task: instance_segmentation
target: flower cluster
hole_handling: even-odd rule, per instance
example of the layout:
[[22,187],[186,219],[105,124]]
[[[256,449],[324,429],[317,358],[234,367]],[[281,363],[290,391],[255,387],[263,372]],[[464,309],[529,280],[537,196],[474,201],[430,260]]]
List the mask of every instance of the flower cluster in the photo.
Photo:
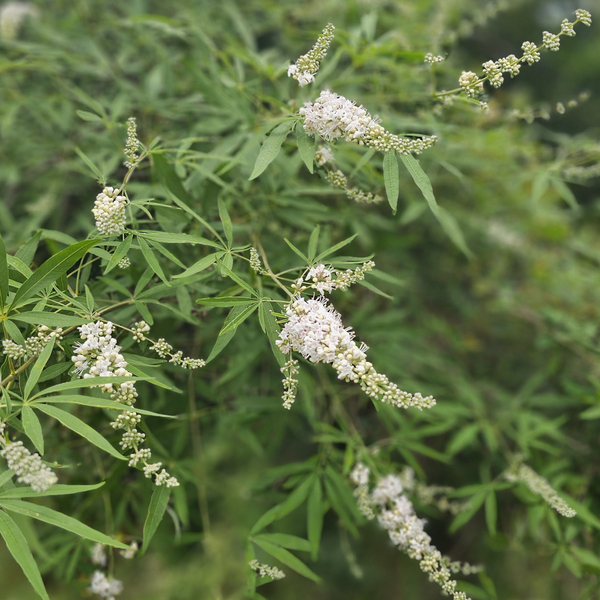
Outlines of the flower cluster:
[[[83,343],[76,344],[72,359],[77,374],[85,378],[122,377],[131,377],[132,373],[127,370],[128,364],[120,353],[121,348],[112,334],[114,325],[110,322],[99,321],[78,327]],[[179,485],[178,481],[167,473],[165,469],[160,470],[162,463],[148,464],[152,452],[148,449],[140,450],[138,446],[144,442],[145,434],[137,430],[136,426],[140,421],[140,417],[135,412],[124,410],[111,424],[112,428],[124,430],[120,444],[124,450],[131,449],[129,465],[135,467],[140,459],[144,465],[144,473],[147,478],[154,477],[154,481],[157,486],[163,485],[174,487]],[[117,384],[98,384],[102,391],[110,394],[111,399],[128,406],[133,406],[138,395],[133,380]]]
[[124,153],[127,159],[124,163],[125,166],[130,169],[134,168],[139,162],[140,158],[137,154],[140,143],[137,136],[136,118],[130,117],[127,122],[127,135]]
[[125,232],[126,218],[125,208],[127,204],[127,200],[125,196],[119,195],[119,191],[111,187],[105,187],[100,194],[96,196],[95,207],[91,210],[95,218],[95,224],[100,234],[106,236],[119,235]]
[[90,554],[90,559],[93,564],[100,567],[106,567],[108,560],[105,550],[105,545],[98,542],[92,546]]
[[548,481],[529,467],[516,461],[505,474],[505,478],[510,481],[517,482],[521,482],[527,485],[531,491],[539,495],[555,510],[563,516],[571,518],[577,515],[576,511],[569,507],[565,501],[559,497],[555,490],[551,487]]
[[576,19],[573,23],[566,19],[562,21],[560,33],[554,34],[544,30],[542,37],[542,44],[538,46],[532,42],[524,42],[521,47],[523,54],[519,59],[513,54],[495,61],[490,60],[482,64],[485,76],[480,79],[475,73],[468,71],[463,71],[459,79],[459,85],[468,97],[473,97],[477,94],[483,92],[483,82],[487,80],[492,87],[498,88],[504,83],[503,73],[509,73],[512,78],[519,74],[521,63],[534,64],[540,60],[540,50],[546,48],[551,51],[558,51],[560,47],[560,36],[565,35],[571,37],[575,35],[574,24],[581,23],[587,26],[591,25],[591,14],[587,11],[578,8],[576,12]]
[[295,400],[298,382],[293,376],[299,372],[298,361],[291,359],[284,364],[280,371],[284,374],[284,378],[282,381],[284,392],[282,397],[283,401],[283,407],[290,410]]
[[[183,357],[182,351],[172,352],[174,347],[163,338],[159,338],[156,342],[153,343],[150,349],[158,354],[159,357],[164,359],[170,357],[169,362],[170,362],[185,369],[189,369],[193,370],[199,368],[204,367],[206,363],[203,359],[196,359],[189,357]],[[144,331],[149,331],[149,328]]]
[[252,559],[249,563],[250,568],[258,573],[259,577],[268,577],[274,580],[279,580],[285,578],[285,573],[276,567],[273,567],[266,564],[260,564],[256,559]]
[[324,362],[332,365],[338,374],[338,378],[350,382],[358,383],[363,391],[370,397],[398,407],[415,407],[419,409],[430,408],[436,404],[432,396],[424,397],[419,393],[413,395],[401,390],[384,375],[377,372],[367,360],[366,352],[368,348],[363,344],[359,347],[354,341],[354,332],[349,328],[344,328],[340,314],[323,298],[306,300],[298,297],[286,306],[287,321],[280,334],[280,339],[275,342],[285,355],[293,350],[301,353],[304,358],[314,363]]
[[261,259],[258,252],[253,246],[250,250],[250,257],[249,259],[250,263],[250,267],[258,274],[264,274],[265,270],[262,264]]
[[150,332],[150,327],[144,320],[134,323],[133,328],[133,339],[137,342],[143,342],[146,338],[144,334]]
[[403,155],[414,154],[419,154],[424,150],[432,146],[437,140],[437,136],[427,136],[420,138],[403,138],[386,131],[369,113],[363,106],[358,106],[352,101],[328,90],[324,90],[314,103],[308,102],[298,111],[304,118],[304,128],[308,135],[313,136],[317,134],[327,141],[334,141],[340,138],[386,152],[394,150]]
[[339,169],[331,171],[327,171],[326,178],[333,186],[344,190],[348,198],[359,203],[376,203],[382,200],[381,196],[372,194],[371,192],[365,192],[356,187],[350,188],[346,177]]
[[322,295],[337,289],[345,292],[350,286],[360,281],[364,280],[366,274],[375,267],[374,261],[368,261],[353,270],[339,271],[332,268],[327,268],[322,264],[317,265],[309,270],[306,279],[308,286],[316,290]]
[[44,465],[38,453],[31,454],[23,445],[21,441],[9,442],[0,452],[0,456],[6,459],[9,469],[12,469],[18,477],[17,481],[28,485],[36,492],[42,492],[47,490],[57,482],[57,476],[48,466]]
[[40,354],[44,347],[49,343],[51,339],[55,338],[58,343],[63,339],[63,328],[59,327],[53,330],[44,325],[40,325],[36,334],[25,339],[25,346],[18,344],[11,340],[7,339],[3,340],[2,345],[4,354],[13,360],[17,360],[23,358],[28,359]]
[[91,594],[96,594],[107,600],[115,600],[116,595],[120,595],[123,590],[123,584],[121,581],[111,578],[107,578],[103,572],[96,570],[93,575],[88,590]]
[[130,267],[131,263],[130,259],[126,256],[120,260],[117,264],[118,269],[125,269]]
[[446,59],[442,56],[440,55],[435,56],[431,53],[427,53],[425,56],[424,61],[425,62],[431,65],[442,62]]
[[28,17],[35,18],[39,16],[38,10],[31,3],[27,2],[12,1],[5,4],[0,8],[0,37],[6,40],[12,40],[17,36],[23,22]]
[[334,156],[332,151],[329,146],[325,146],[319,145],[315,153],[315,160],[319,166],[323,166],[328,163],[334,163]]
[[444,594],[451,595],[454,600],[468,600],[465,593],[456,590],[456,582],[452,578],[452,573],[460,572],[468,574],[477,572],[480,568],[454,561],[442,555],[431,542],[431,537],[424,531],[425,520],[418,518],[411,502],[404,492],[405,488],[401,476],[389,475],[381,479],[373,490],[369,493],[369,468],[358,462],[350,477],[356,487],[355,494],[358,498],[358,504],[364,515],[372,519],[376,517],[381,527],[387,530],[392,543],[411,558],[419,561],[421,569],[429,575],[429,579],[440,586]]
[[328,49],[333,39],[335,28],[330,22],[324,29],[321,35],[308,53],[302,56],[292,65],[288,69],[288,75],[296,79],[301,87],[314,81],[314,77],[317,73],[319,69],[321,61],[325,58]]

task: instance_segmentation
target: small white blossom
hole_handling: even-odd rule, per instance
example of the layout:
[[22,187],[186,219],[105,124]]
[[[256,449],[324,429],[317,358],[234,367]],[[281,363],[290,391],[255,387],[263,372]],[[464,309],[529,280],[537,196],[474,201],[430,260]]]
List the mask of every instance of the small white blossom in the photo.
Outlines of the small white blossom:
[[23,445],[21,441],[9,442],[0,452],[0,456],[6,459],[9,469],[12,469],[18,477],[17,481],[28,485],[36,492],[42,492],[47,490],[53,486],[58,480],[56,475],[48,466],[44,465],[38,453],[31,454]]
[[260,577],[268,577],[274,580],[279,580],[285,577],[285,573],[276,567],[270,566],[266,564],[260,564],[256,559],[249,561],[249,565],[251,569],[257,572]]
[[329,146],[319,146],[315,153],[315,160],[319,166],[323,166],[328,163],[334,163],[334,156],[332,151]]
[[564,104],[562,102],[558,102],[556,105],[556,112],[558,112],[560,114],[564,114],[566,111]]
[[104,567],[107,565],[107,556],[105,550],[105,545],[100,543],[96,543],[92,548],[91,553],[91,563],[97,566]]
[[90,586],[88,589],[92,594],[96,594],[107,600],[115,600],[115,596],[120,595],[123,590],[123,585],[121,581],[111,578],[107,578],[105,574],[100,571],[95,571],[92,577]]
[[95,224],[100,234],[106,236],[120,235],[125,232],[126,218],[126,214],[125,210],[127,203],[126,197],[118,194],[118,191],[111,187],[107,187],[96,197],[95,206],[92,211],[96,220]]
[[127,550],[120,550],[120,555],[124,558],[128,560],[132,560],[136,555],[139,548],[137,541],[133,541]]
[[478,77],[476,73],[469,71],[463,71],[459,79],[459,84],[463,89],[469,97],[474,97],[476,93],[481,93],[483,90],[483,83],[480,82]]
[[250,257],[249,259],[251,268],[258,274],[264,274],[265,270],[263,267],[259,253],[253,246],[250,250]]
[[290,410],[296,398],[296,393],[298,380],[293,377],[295,375],[299,372],[298,361],[291,359],[284,364],[281,371],[285,376],[282,382],[284,388],[284,392],[282,397],[283,403],[283,407]]
[[557,35],[544,30],[542,39],[543,45],[547,47],[551,51],[558,51],[560,48],[560,37]]
[[294,350],[301,353],[304,358],[314,363],[324,362],[332,365],[338,374],[338,378],[351,382],[358,383],[363,391],[372,398],[400,407],[430,408],[436,404],[432,396],[424,397],[419,393],[413,395],[401,390],[384,375],[377,372],[367,360],[366,352],[368,348],[363,344],[359,347],[354,341],[354,332],[349,328],[344,327],[339,313],[322,297],[317,300],[311,299],[297,298],[286,307],[287,322],[280,333],[280,338],[275,342],[285,355]]
[[444,61],[444,57],[439,55],[435,56],[431,53],[427,53],[425,56],[424,62],[428,63],[428,64],[432,65],[436,63],[440,63]]
[[591,16],[591,14],[586,10],[582,9],[578,9],[575,11],[576,17],[576,19],[583,24],[587,26],[590,26],[592,21]]
[[6,40],[11,40],[17,37],[19,31],[24,20],[28,17],[34,18],[38,16],[38,11],[31,3],[14,1],[15,2],[8,2],[0,8],[0,37]]
[[550,485],[547,480],[538,474],[531,468],[523,464],[515,463],[505,474],[506,479],[510,481],[519,481],[525,483],[531,491],[539,495],[555,510],[563,516],[570,518],[574,517],[577,513],[562,499]]
[[421,138],[402,138],[387,131],[379,124],[377,119],[372,117],[367,110],[344,97],[325,89],[313,103],[308,102],[298,111],[304,118],[304,128],[308,135],[313,136],[317,134],[327,141],[334,141],[342,137],[347,141],[368,146],[380,151],[387,152],[394,150],[403,155],[414,154],[419,154],[424,150],[432,146],[437,140],[437,136],[425,136]]
[[137,137],[136,119],[134,117],[130,117],[127,122],[127,135],[124,153],[127,159],[124,164],[128,168],[130,169],[136,166],[139,162],[140,158],[137,154],[140,143]]
[[536,44],[535,43],[526,41],[522,45],[521,47],[523,51],[523,59],[530,65],[531,65],[539,61],[541,56]]
[[301,87],[313,82],[320,66],[321,61],[325,58],[328,49],[334,36],[335,28],[330,22],[324,29],[315,44],[307,54],[303,55],[293,64],[289,66],[287,74],[297,80]]
[[138,342],[144,341],[146,339],[145,334],[150,331],[150,326],[143,320],[138,322],[134,323],[133,328],[133,339]]
[[130,267],[131,263],[130,259],[126,256],[120,260],[117,264],[118,269],[125,269]]

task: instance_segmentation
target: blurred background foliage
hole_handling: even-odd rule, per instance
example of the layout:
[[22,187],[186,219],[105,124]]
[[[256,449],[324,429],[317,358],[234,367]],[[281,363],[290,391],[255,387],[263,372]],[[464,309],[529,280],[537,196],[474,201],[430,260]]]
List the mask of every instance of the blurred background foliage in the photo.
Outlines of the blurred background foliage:
[[[50,251],[91,231],[93,199],[100,189],[76,151],[77,147],[115,181],[122,177],[123,121],[135,115],[140,138],[147,144],[157,136],[204,217],[217,220],[217,198],[226,198],[241,243],[253,243],[246,230],[259,238],[275,268],[289,264],[293,256],[283,237],[304,248],[315,223],[321,223],[323,239],[332,243],[358,232],[350,255],[373,255],[379,270],[391,276],[375,283],[394,298],[383,298],[362,287],[334,296],[335,305],[371,349],[373,364],[405,389],[434,393],[439,405],[424,414],[377,412],[368,401],[323,369],[303,367],[299,399],[290,414],[281,409],[280,373],[257,326],[246,324],[220,358],[191,379],[166,365],[162,370],[182,393],[158,391],[140,399],[141,406],[186,416],[153,432],[187,478],[175,495],[176,518],[165,518],[146,557],[118,565],[117,576],[125,582],[124,598],[167,600],[243,598],[246,572],[243,542],[258,516],[281,499],[282,477],[269,477],[267,468],[308,459],[315,452],[314,425],[336,396],[342,399],[366,443],[389,439],[391,458],[400,465],[412,464],[425,482],[458,488],[491,480],[507,469],[505,448],[525,454],[530,465],[590,511],[557,526],[544,506],[524,488],[498,492],[498,531],[489,530],[483,510],[450,536],[451,518],[430,509],[428,530],[440,549],[453,558],[483,564],[495,587],[472,597],[538,600],[598,598],[600,563],[576,561],[566,548],[572,539],[598,556],[600,493],[598,452],[600,407],[599,309],[600,205],[598,178],[578,179],[568,167],[597,164],[600,159],[600,39],[597,22],[562,41],[560,53],[544,53],[541,61],[490,94],[487,114],[462,100],[436,111],[431,92],[455,87],[461,70],[480,71],[481,62],[518,52],[523,40],[540,40],[542,29],[553,31],[578,8],[594,9],[593,2],[438,0],[339,0],[157,1],[58,0],[34,2],[39,16],[26,20],[16,37],[0,39],[0,231],[13,252],[39,228]],[[398,215],[393,216],[388,205],[356,205],[302,165],[292,140],[259,180],[247,181],[264,134],[277,119],[327,87],[364,105],[392,131],[435,133],[441,140],[420,158],[440,204],[456,217],[471,253],[462,253],[439,227],[407,173],[402,173]],[[294,574],[260,589],[266,599],[333,598],[426,600],[440,595],[414,564],[391,547],[384,532],[368,524],[356,540],[328,513],[319,560],[311,567],[325,579],[319,586]],[[122,474],[84,505],[66,498],[60,509],[92,519],[96,527],[136,536],[143,522],[149,493],[135,473]],[[85,564],[88,547],[23,523],[55,600],[82,598],[92,566]],[[195,328],[156,309],[157,332],[179,347],[207,356],[221,322],[195,311]],[[289,63],[309,48],[327,21],[336,24],[336,38],[314,86],[301,89],[284,75]],[[22,575],[0,549],[2,600],[26,600],[34,597]],[[134,197],[161,197],[157,179],[149,167],[139,169],[127,190]],[[384,194],[380,163],[373,159],[354,178],[360,188]],[[349,174],[365,152],[341,142],[335,149],[336,163]],[[279,530],[304,536],[301,510],[284,519]],[[426,51],[448,57],[432,70],[422,62]],[[99,479],[105,476],[91,458],[81,466]],[[515,109],[523,115],[549,113],[550,120],[514,117]],[[135,285],[136,269],[120,277],[123,285]],[[200,285],[191,296],[213,293]],[[172,298],[184,312],[186,299]]]

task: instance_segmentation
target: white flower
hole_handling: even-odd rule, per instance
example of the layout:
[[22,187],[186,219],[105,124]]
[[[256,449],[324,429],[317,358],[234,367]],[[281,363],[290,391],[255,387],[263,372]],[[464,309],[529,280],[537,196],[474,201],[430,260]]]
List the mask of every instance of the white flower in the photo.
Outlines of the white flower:
[[276,567],[270,566],[266,564],[260,564],[255,558],[248,563],[251,569],[257,572],[260,577],[268,577],[274,580],[279,580],[285,577],[285,573]]
[[38,10],[31,4],[27,2],[19,2],[18,1],[5,3],[0,9],[0,37],[8,40],[15,39],[24,20],[28,17],[34,18],[38,16]]
[[111,187],[107,187],[96,197],[95,206],[92,210],[96,220],[95,224],[100,234],[106,236],[119,235],[125,232],[126,218],[125,210],[127,203],[126,196],[118,195],[118,191]]
[[352,101],[328,90],[324,90],[314,103],[308,102],[299,110],[299,114],[304,115],[304,128],[308,135],[313,136],[317,134],[327,141],[334,141],[342,137],[347,141],[369,146],[384,152],[388,152],[394,150],[404,155],[412,153],[418,154],[427,148],[432,146],[437,140],[436,136],[417,138],[402,138],[386,131],[369,113],[363,106],[358,106]]
[[130,560],[134,558],[139,548],[138,544],[135,540],[134,542],[132,542],[127,550],[121,550],[120,553],[122,557],[128,560]]
[[21,441],[8,443],[0,453],[0,455],[6,459],[9,469],[12,469],[18,477],[18,482],[24,483],[28,485],[36,492],[42,492],[47,490],[55,484],[58,480],[55,474],[48,466],[44,465],[38,453],[31,454],[23,445]]
[[338,374],[338,378],[356,383],[371,397],[398,407],[406,407],[429,408],[436,404],[432,396],[424,397],[419,393],[413,395],[401,390],[384,375],[378,373],[367,359],[366,353],[367,347],[363,344],[359,347],[354,341],[354,333],[351,328],[344,328],[340,314],[322,297],[317,300],[311,299],[297,298],[286,307],[287,322],[280,333],[280,339],[275,342],[285,355],[293,350],[301,353],[303,357],[314,363],[324,362],[332,365]]
[[92,577],[90,586],[88,589],[92,594],[96,594],[108,600],[115,600],[115,596],[120,595],[123,590],[123,585],[121,581],[107,577],[100,571],[95,571]]
[[91,553],[91,560],[92,564],[102,567],[105,567],[107,563],[107,556],[105,550],[105,545],[100,543],[96,543],[92,548]]
[[296,79],[301,87],[310,83],[314,82],[315,76],[319,69],[321,61],[323,60],[333,39],[333,32],[335,28],[332,24],[328,24],[323,31],[310,51],[298,59],[295,64],[290,65],[287,72],[288,76]]

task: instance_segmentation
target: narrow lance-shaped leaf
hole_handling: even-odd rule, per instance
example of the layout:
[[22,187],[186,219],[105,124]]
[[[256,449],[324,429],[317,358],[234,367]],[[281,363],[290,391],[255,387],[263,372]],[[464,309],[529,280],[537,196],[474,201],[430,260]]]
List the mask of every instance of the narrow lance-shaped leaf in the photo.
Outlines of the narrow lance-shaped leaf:
[[218,199],[218,205],[219,215],[223,226],[225,235],[230,247],[232,246],[233,242],[233,232],[231,219],[228,212],[224,202],[222,199]]
[[308,246],[308,257],[311,262],[314,258],[317,250],[320,230],[320,226],[318,224],[310,235]]
[[72,245],[57,253],[42,264],[21,286],[17,291],[11,305],[12,310],[23,304],[27,300],[66,273],[70,267],[74,265],[77,261],[85,255],[90,248],[97,244],[99,240],[86,240]]
[[79,536],[92,541],[122,549],[128,549],[128,546],[82,523],[76,519],[42,505],[11,499],[0,499],[0,506],[6,510],[27,516],[61,528],[71,532]]
[[104,485],[104,481],[97,484],[85,485],[73,485],[55,484],[50,488],[42,492],[33,491],[30,487],[18,487],[0,492],[0,499],[14,499],[30,497],[54,496],[69,495],[91,491],[95,490]]
[[0,308],[3,309],[9,290],[9,277],[7,255],[6,248],[2,237],[0,234]]
[[279,339],[280,329],[273,314],[271,314],[271,304],[268,302],[262,301],[259,307],[259,313],[265,326],[265,331],[269,340],[272,351],[280,367],[283,367],[286,361],[284,355],[276,344],[276,341]]
[[394,214],[396,214],[399,194],[399,172],[396,152],[392,150],[386,153],[383,160],[383,171],[385,187],[388,200]]
[[123,456],[99,433],[80,419],[69,413],[57,407],[39,403],[41,404],[35,404],[35,408],[55,419],[99,448],[105,451],[114,457],[123,460],[128,460]]
[[11,517],[5,512],[0,509],[0,534],[4,540],[9,551],[18,564],[36,592],[42,599],[49,600],[40,572],[24,535]]
[[308,499],[307,512],[307,530],[311,553],[311,557],[313,561],[317,561],[323,524],[322,491],[320,480],[317,478],[311,491]]
[[33,410],[29,405],[24,405],[22,408],[22,424],[26,435],[30,438],[40,455],[44,455],[44,442],[41,424],[37,416]]
[[165,486],[159,486],[154,489],[151,499],[146,519],[144,524],[143,537],[142,553],[145,552],[159,525],[165,513],[169,499],[171,490]]
[[37,383],[45,366],[51,355],[54,347],[55,338],[52,338],[46,345],[40,354],[31,370],[30,374],[25,385],[24,392],[24,397],[26,401],[29,397],[33,389]]
[[255,538],[253,541],[266,552],[287,566],[305,577],[318,583],[321,578],[317,575],[301,561],[287,550],[269,542],[263,539]]
[[215,263],[216,259],[222,256],[224,253],[214,253],[206,256],[198,261],[180,274],[173,276],[173,280],[174,279],[189,277],[198,273],[206,269]]
[[133,239],[133,235],[129,235],[122,240],[116,248],[107,265],[105,270],[105,274],[109,273],[112,269],[116,267],[121,260],[126,256],[131,246]]
[[138,236],[138,243],[145,259],[148,265],[157,276],[168,286],[170,285],[159,262],[154,253],[143,238]]
[[304,163],[311,174],[314,172],[314,163],[316,140],[314,137],[308,136],[302,124],[298,123],[295,129],[299,153]]
[[272,132],[262,146],[255,163],[253,171],[249,179],[252,180],[259,176],[271,163],[276,158],[280,151],[283,143],[287,137],[293,125],[293,121],[288,120],[278,125]]

